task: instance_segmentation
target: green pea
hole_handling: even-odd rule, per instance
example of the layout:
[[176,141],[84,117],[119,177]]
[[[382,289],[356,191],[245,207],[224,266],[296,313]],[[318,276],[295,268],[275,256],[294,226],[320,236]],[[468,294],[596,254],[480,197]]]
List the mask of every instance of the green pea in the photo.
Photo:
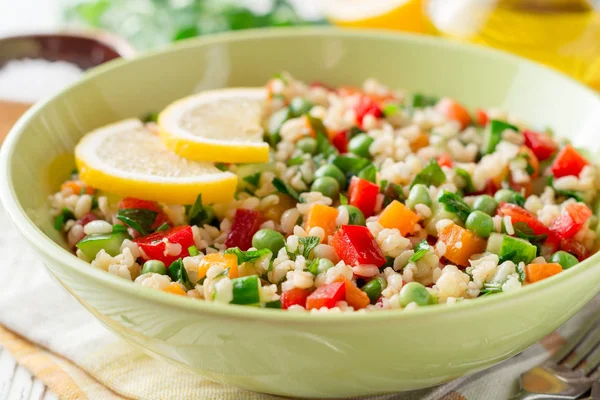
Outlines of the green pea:
[[380,277],[371,280],[362,286],[361,290],[366,293],[370,300],[373,305],[378,300],[381,295],[382,291],[386,288],[387,284],[384,278]]
[[341,188],[345,187],[346,183],[346,178],[344,174],[340,168],[333,164],[325,164],[320,167],[316,170],[314,176],[316,177],[314,178],[329,177],[335,178],[338,182],[340,187]]
[[150,273],[155,273],[163,275],[167,275],[167,269],[164,263],[158,260],[149,260],[144,263],[141,273],[143,274]]
[[296,144],[297,148],[303,152],[304,153],[313,155],[316,151],[317,147],[317,143],[315,139],[311,137],[307,137],[300,139]]
[[349,219],[348,222],[349,225],[360,225],[365,226],[366,222],[365,218],[361,210],[354,206],[348,205],[342,205],[338,207],[338,211],[339,210],[343,208],[348,212]]
[[508,189],[500,189],[494,194],[494,198],[498,203],[502,202],[509,203],[516,203],[516,197],[517,193],[515,191]]
[[476,198],[473,204],[473,209],[481,211],[489,215],[495,215],[498,206],[498,202],[492,197],[488,195],[481,195]]
[[289,108],[293,117],[298,117],[309,112],[313,106],[311,102],[304,98],[300,97],[296,97],[291,100]]
[[550,262],[557,263],[561,265],[563,269],[568,269],[575,265],[579,262],[577,258],[571,254],[567,252],[563,251],[556,251],[551,257]]
[[311,191],[316,192],[320,192],[324,195],[332,199],[337,199],[339,195],[340,191],[340,185],[336,179],[328,176],[323,176],[315,180],[311,186]]
[[429,207],[433,204],[432,203],[429,192],[426,186],[422,184],[417,184],[410,189],[409,195],[406,201],[406,206],[413,210],[417,204],[423,204]]
[[252,239],[252,246],[258,249],[269,249],[272,253],[276,255],[280,249],[284,247],[286,242],[284,236],[280,233],[274,230],[270,229],[261,229],[255,233]]
[[349,152],[350,152],[361,157],[367,158],[371,157],[369,150],[370,145],[373,143],[374,139],[366,134],[359,134],[350,140],[348,147]]
[[425,306],[430,304],[430,295],[428,290],[421,284],[417,282],[409,282],[403,286],[399,294],[399,301],[401,306],[404,307],[413,302],[420,306]]
[[311,263],[308,268],[309,272],[316,276],[317,275],[325,272],[334,266],[334,263],[328,259],[324,258],[321,258],[323,259],[319,259],[317,263]]
[[477,235],[483,238],[489,237],[492,232],[494,228],[494,224],[493,220],[491,216],[479,210],[475,210],[469,214],[465,224],[466,228]]

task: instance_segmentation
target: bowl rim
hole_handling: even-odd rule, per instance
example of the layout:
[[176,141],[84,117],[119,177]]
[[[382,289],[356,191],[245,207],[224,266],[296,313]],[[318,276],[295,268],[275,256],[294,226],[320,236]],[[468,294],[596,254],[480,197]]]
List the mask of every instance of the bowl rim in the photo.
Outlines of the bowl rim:
[[42,112],[46,105],[56,97],[99,76],[119,68],[123,65],[199,46],[249,40],[276,38],[325,36],[341,38],[366,38],[376,40],[406,41],[435,48],[450,47],[460,51],[508,61],[548,71],[556,78],[577,86],[582,92],[596,101],[600,110],[600,99],[595,92],[568,76],[544,66],[505,52],[476,45],[453,42],[433,37],[382,30],[364,29],[359,30],[330,27],[295,27],[291,28],[266,28],[216,34],[184,41],[162,49],[151,50],[133,59],[116,59],[86,72],[82,79],[66,88],[53,97],[36,104],[27,111],[12,128],[0,149],[0,168],[5,178],[0,185],[0,199],[13,222],[19,230],[39,252],[72,271],[118,291],[149,303],[178,308],[184,311],[217,317],[278,323],[290,322],[319,325],[368,321],[412,320],[437,316],[451,318],[457,314],[494,306],[549,290],[560,282],[565,284],[590,268],[600,260],[600,251],[576,266],[533,285],[527,285],[514,292],[483,298],[471,299],[477,301],[460,301],[450,307],[421,307],[406,313],[400,310],[384,310],[376,312],[322,313],[292,312],[203,301],[197,301],[137,285],[132,282],[92,267],[52,240],[41,231],[27,215],[17,199],[13,184],[11,163],[17,141],[25,131],[30,119]]

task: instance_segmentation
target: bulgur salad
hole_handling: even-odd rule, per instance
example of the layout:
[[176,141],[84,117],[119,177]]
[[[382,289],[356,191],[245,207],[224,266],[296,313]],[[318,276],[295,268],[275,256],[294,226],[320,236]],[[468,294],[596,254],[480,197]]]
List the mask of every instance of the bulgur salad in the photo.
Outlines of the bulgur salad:
[[[150,194],[141,199],[120,191],[118,196],[86,179],[79,168],[50,199],[55,228],[64,233],[67,242],[79,258],[100,269],[143,286],[204,301],[312,312],[342,312],[362,310],[405,309],[458,302],[517,290],[575,266],[595,251],[597,217],[592,212],[599,183],[597,167],[587,160],[584,153],[562,139],[554,138],[551,129],[535,130],[499,109],[478,109],[472,113],[456,100],[390,89],[374,79],[369,79],[360,87],[332,87],[317,82],[306,84],[283,72],[267,82],[261,102],[261,133],[271,149],[269,162],[245,164],[215,163],[215,171],[237,177],[234,197],[226,202],[206,204],[207,192],[193,193],[197,200],[188,204],[164,204]],[[152,118],[135,126],[148,131],[149,141],[161,136],[161,119]]]

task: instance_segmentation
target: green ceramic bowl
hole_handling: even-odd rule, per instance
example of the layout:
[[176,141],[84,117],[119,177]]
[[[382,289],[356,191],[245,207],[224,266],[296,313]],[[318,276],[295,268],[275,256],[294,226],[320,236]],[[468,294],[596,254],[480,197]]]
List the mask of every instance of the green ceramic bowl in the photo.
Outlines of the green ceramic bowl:
[[153,356],[190,369],[209,379],[260,392],[308,397],[350,396],[407,390],[435,385],[490,366],[520,352],[566,321],[600,290],[600,254],[563,273],[509,295],[498,295],[448,306],[427,307],[411,312],[383,312],[336,315],[316,315],[202,302],[147,289],[91,267],[67,251],[48,214],[47,195],[57,190],[73,166],[71,154],[77,141],[87,131],[118,120],[161,109],[170,102],[198,90],[241,85],[262,85],[275,73],[286,69],[301,79],[340,84],[358,84],[371,75],[394,87],[456,97],[468,106],[502,107],[538,127],[552,126],[559,135],[569,137],[576,144],[590,147],[600,129],[600,101],[593,92],[557,73],[518,58],[498,52],[433,39],[387,33],[327,29],[253,30],[194,40],[129,61],[114,61],[89,73],[86,77],[54,98],[31,109],[13,129],[3,147],[1,158],[2,177],[0,185],[2,201],[19,229],[39,253],[52,274],[109,329]]

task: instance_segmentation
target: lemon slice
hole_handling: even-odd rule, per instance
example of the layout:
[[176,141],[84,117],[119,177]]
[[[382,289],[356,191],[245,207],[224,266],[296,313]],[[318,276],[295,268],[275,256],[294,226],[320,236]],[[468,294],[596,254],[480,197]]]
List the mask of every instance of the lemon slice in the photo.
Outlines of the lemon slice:
[[269,161],[269,145],[263,141],[263,130],[261,126],[262,111],[267,92],[262,88],[229,88],[203,92],[174,102],[160,113],[158,121],[163,142],[169,149],[186,158],[195,160],[236,163],[255,163]]
[[329,18],[331,22],[339,26],[363,28],[378,28],[398,30],[421,33],[426,33],[431,29],[424,14],[424,5],[422,0],[323,0],[324,14]]
[[202,193],[202,198],[205,203],[217,203],[232,201],[238,180],[234,174],[221,171],[212,164],[191,161],[174,154],[165,147],[158,136],[154,134],[138,119],[127,119],[95,130],[85,135],[75,147],[75,157],[81,180],[93,187],[123,196],[129,196],[171,204],[193,204],[198,194]]

